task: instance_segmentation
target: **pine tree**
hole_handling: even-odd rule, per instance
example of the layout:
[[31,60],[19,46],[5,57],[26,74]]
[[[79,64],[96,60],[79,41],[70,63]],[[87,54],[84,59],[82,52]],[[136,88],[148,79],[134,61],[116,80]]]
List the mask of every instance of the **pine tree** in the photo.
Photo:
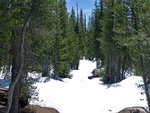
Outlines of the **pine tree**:
[[76,49],[77,50],[75,54],[73,63],[71,64],[72,66],[71,65],[72,69],[78,69],[79,65],[79,61],[81,56],[81,51],[79,49],[80,45],[79,34],[79,20],[78,7],[78,2],[77,5],[77,14],[75,27],[75,31],[77,35],[76,36],[76,46],[77,44]]
[[90,59],[91,60],[95,58],[95,54],[94,51],[95,51],[93,46],[94,44],[93,36],[94,32],[94,25],[93,27],[94,18],[93,13],[91,17],[89,17],[88,27],[87,30],[88,30],[86,39],[85,40],[85,49],[86,47],[85,52],[85,58]]
[[1,0],[0,3],[0,39],[1,37],[0,44],[0,67],[3,66],[7,65],[8,67],[11,63],[11,57],[9,52],[11,47],[10,45],[11,43],[10,39],[11,33],[11,28],[10,28],[12,24],[11,15],[11,11],[10,13],[8,6],[9,8],[9,2],[7,1]]
[[[26,65],[25,59],[26,57],[26,53],[30,52],[25,50],[27,50],[26,48],[28,45],[33,46],[30,49],[34,48],[33,51],[39,53],[35,47],[43,44],[39,43],[44,40],[41,39],[39,42],[39,38],[37,38],[35,34],[33,37],[33,33],[32,36],[30,30],[29,30],[31,27],[35,29],[31,29],[37,32],[35,33],[38,34],[37,31],[40,31],[41,35],[43,35],[41,30],[43,27],[40,29],[39,30],[37,26],[41,26],[44,25],[39,22],[43,20],[44,20],[46,16],[44,14],[46,13],[42,11],[45,11],[50,12],[49,8],[47,8],[43,5],[41,4],[50,3],[47,1],[38,1],[38,3],[36,0],[32,1],[13,1],[9,2],[8,9],[10,14],[9,15],[11,18],[12,19],[7,22],[12,24],[9,24],[11,35],[10,34],[12,45],[11,49],[12,59],[12,81],[9,89],[8,96],[8,103],[6,111],[6,113],[12,112],[10,113],[16,113],[18,112],[19,96],[20,98],[19,92],[20,86],[20,82],[24,74],[25,69]],[[29,38],[33,38],[34,36],[34,41],[33,39],[30,43]],[[41,48],[39,48],[40,52],[44,50],[40,50]],[[36,46],[35,46],[35,42],[38,45]],[[37,22],[39,24],[34,24]],[[48,10],[43,10],[43,9],[47,9]],[[47,28],[47,27],[48,26],[44,27]],[[34,23],[33,21],[34,19]],[[14,93],[15,91],[15,95]]]
[[[149,29],[146,24],[150,23],[149,22],[149,19],[145,19],[149,17],[147,14],[149,14],[149,10],[147,13],[145,12],[147,9],[147,5],[149,5],[150,3],[149,1],[142,1],[134,0],[136,1],[131,1],[131,17],[132,22],[131,24],[132,36],[133,36],[132,40],[129,40],[133,43],[134,47],[134,50],[133,48],[131,48],[132,52],[136,53],[136,56],[133,57],[133,59],[136,64],[136,66],[135,67],[138,75],[142,75],[143,80],[145,89],[145,93],[147,98],[149,110],[150,110],[150,97],[148,85],[147,81],[149,80],[149,62],[149,42],[147,39],[149,38]],[[148,41],[148,42],[144,42],[147,41]],[[135,49],[136,48],[136,51]]]
[[70,21],[72,24],[75,32],[76,23],[76,20],[75,11],[73,7],[72,6],[70,17]]
[[[18,113],[19,94],[19,89],[20,83],[19,85],[19,80],[23,71],[24,65],[24,43],[26,30],[26,26],[29,21],[29,11],[25,12],[22,8],[21,2],[18,1],[19,4],[20,3],[20,6],[16,8],[15,6],[17,3],[18,2],[14,2],[16,1],[12,2],[11,11],[15,11],[11,13],[14,14],[18,14],[20,16],[16,17],[16,15],[12,15],[14,16],[12,17],[15,21],[14,20],[14,25],[18,27],[12,29],[12,37],[15,39],[12,42],[12,50],[13,54],[12,65],[12,81],[9,89],[8,96],[8,103],[6,113],[12,112],[13,113]],[[14,93],[15,91],[15,95]],[[20,27],[21,26],[23,27]]]
[[129,31],[130,19],[130,15],[129,17],[130,13],[128,8],[129,6],[129,5],[128,1],[122,0],[124,1],[118,1],[120,0],[116,1],[114,10],[114,14],[115,22],[113,30],[115,34],[114,39],[114,40],[118,42],[117,43],[119,48],[120,56],[120,63],[121,61],[120,65],[121,69],[120,80],[124,79],[125,77],[125,72],[129,69],[127,68],[132,68],[131,61],[129,53],[130,51],[124,44],[131,34],[130,29]]
[[100,31],[99,24],[100,26],[99,20],[100,22],[100,9],[97,1],[96,0],[94,6],[95,4],[94,18],[94,33],[93,38],[94,42],[93,47],[94,45],[94,52],[97,63],[99,58],[100,58],[99,54],[100,50],[100,44],[98,40],[97,40],[99,37]]
[[[59,12],[56,14],[58,21],[57,19],[56,25],[57,35],[55,45],[55,59],[54,66],[55,74],[54,72],[55,78],[60,77],[69,77],[69,72],[71,68],[75,66],[75,63],[74,63],[76,59],[75,58],[76,54],[75,53],[77,52],[76,49],[77,46],[76,41],[74,38],[75,37],[74,26],[69,22],[68,21],[68,15],[64,0],[60,0],[58,3],[59,6],[57,10]],[[70,19],[71,22],[74,22],[74,15],[73,13]],[[57,75],[56,73],[57,71]],[[71,53],[73,54],[70,54]]]
[[79,27],[79,51],[80,49],[81,57],[85,56],[84,55],[84,39],[85,37],[84,32],[85,34],[84,27],[84,23],[83,12],[81,8],[80,12],[80,16]]
[[121,64],[120,56],[120,52],[119,50],[117,41],[116,41],[113,39],[115,35],[113,30],[115,22],[114,13],[114,7],[115,5],[114,0],[109,1],[107,0],[105,3],[105,8],[106,6],[104,13],[105,13],[103,29],[103,42],[102,40],[103,46],[102,44],[104,56],[105,58],[106,74],[104,78],[104,82],[108,83],[112,83],[120,81],[120,62]]

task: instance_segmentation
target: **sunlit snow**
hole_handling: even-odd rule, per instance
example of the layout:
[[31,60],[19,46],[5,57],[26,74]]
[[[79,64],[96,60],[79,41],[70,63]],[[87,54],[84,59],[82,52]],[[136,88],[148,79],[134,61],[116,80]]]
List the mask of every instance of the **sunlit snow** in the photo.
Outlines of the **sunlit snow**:
[[40,106],[57,108],[56,109],[61,113],[116,113],[126,107],[138,106],[147,107],[146,96],[140,93],[144,91],[143,90],[139,85],[139,84],[143,84],[142,78],[140,77],[135,76],[131,76],[119,83],[109,85],[105,85],[97,78],[90,80],[88,78],[91,74],[92,70],[96,67],[96,63],[91,61],[85,60],[81,60],[80,63],[79,70],[74,70],[70,73],[73,75],[72,79],[63,79],[64,82],[47,78],[41,78],[33,85],[37,86],[37,90],[39,93],[38,98],[39,96],[39,100],[36,100],[32,99],[30,103],[31,104],[40,105]]

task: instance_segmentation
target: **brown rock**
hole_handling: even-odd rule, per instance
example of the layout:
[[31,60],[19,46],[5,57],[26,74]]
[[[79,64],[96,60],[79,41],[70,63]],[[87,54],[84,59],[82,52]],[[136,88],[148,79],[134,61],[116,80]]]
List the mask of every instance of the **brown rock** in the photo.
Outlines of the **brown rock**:
[[7,94],[8,90],[6,89],[0,88],[0,113],[3,113],[5,108],[6,108],[7,102]]
[[21,113],[59,113],[56,109],[52,108],[41,107],[36,105],[29,105],[27,106],[23,109]]

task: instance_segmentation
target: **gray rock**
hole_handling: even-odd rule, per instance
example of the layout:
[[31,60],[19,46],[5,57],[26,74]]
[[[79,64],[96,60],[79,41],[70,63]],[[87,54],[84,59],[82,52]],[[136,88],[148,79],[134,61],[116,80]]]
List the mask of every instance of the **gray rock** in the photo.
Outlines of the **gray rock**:
[[117,113],[148,113],[148,111],[143,107],[128,107],[124,109]]

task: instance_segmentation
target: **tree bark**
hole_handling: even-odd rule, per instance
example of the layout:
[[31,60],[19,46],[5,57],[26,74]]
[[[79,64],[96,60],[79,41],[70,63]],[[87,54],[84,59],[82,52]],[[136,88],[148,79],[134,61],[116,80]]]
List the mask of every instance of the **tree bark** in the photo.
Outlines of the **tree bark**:
[[[8,95],[8,103],[6,108],[6,112],[4,113],[11,113],[10,110],[11,109],[14,95],[15,91],[14,93],[17,84],[19,80],[19,78],[20,78],[23,71],[24,65],[24,44],[26,29],[26,23],[30,21],[28,20],[30,20],[28,16],[24,19],[24,23],[23,26],[21,30],[21,36],[22,38],[19,45],[18,46],[19,50],[20,49],[19,53],[18,51],[14,49],[15,53],[18,52],[18,55],[17,56],[13,56],[13,62],[14,62],[12,66],[12,68],[15,68],[14,71],[15,77],[12,81],[9,88]],[[16,113],[19,111],[14,112]],[[19,64],[16,64],[17,62]],[[16,65],[18,66],[16,67],[15,65]],[[17,41],[16,39],[15,41]],[[18,104],[17,102],[16,104]]]
[[10,113],[19,113],[19,103],[20,89],[20,82],[18,81],[14,90],[13,98],[12,105],[10,111]]
[[58,77],[58,66],[57,62],[58,64],[57,58],[58,60],[58,37],[56,33],[56,37],[55,50],[55,55],[54,68],[55,68],[54,73],[54,78],[57,79]]
[[120,56],[117,56],[116,59],[116,64],[117,62],[116,67],[116,82],[117,82],[121,81],[121,77],[120,74],[121,76],[120,70],[121,64],[121,60]]
[[44,61],[42,63],[42,69],[43,67],[42,72],[42,77],[48,77],[49,76],[48,67],[48,57],[46,52],[42,52],[44,53],[44,58],[43,56]]
[[143,58],[141,54],[141,50],[140,47],[138,48],[139,50],[140,55],[139,53],[141,66],[142,72],[142,76],[144,84],[146,97],[147,99],[149,111],[150,113],[150,97],[149,90],[147,82],[147,77],[146,76],[147,72],[146,74],[144,68]]
[[[150,96],[149,92],[148,83],[150,79],[150,76],[149,76],[146,77],[145,73],[143,71],[143,78],[145,90],[146,95],[148,103],[149,111],[150,113]],[[147,48],[146,52],[147,54],[147,58],[148,56],[147,60],[148,64],[147,63],[147,68],[146,72],[148,72],[146,74],[148,73],[148,76],[150,74],[150,70],[149,72],[150,66],[150,51],[148,47]],[[150,32],[147,28],[146,25],[146,21],[144,24],[144,29],[146,30],[149,40],[150,38]],[[147,70],[148,70],[149,71],[147,71]],[[147,82],[147,80],[148,80],[148,81]]]
[[[12,52],[13,56],[12,69],[12,80],[13,82],[16,78],[18,73],[18,70],[20,66],[20,59],[21,61],[20,57],[19,53],[20,55],[20,44],[21,44],[20,40],[16,40],[12,42]],[[18,113],[18,109],[19,97],[19,90],[20,84],[21,83],[17,82],[14,90],[12,104],[10,111],[12,113]]]

